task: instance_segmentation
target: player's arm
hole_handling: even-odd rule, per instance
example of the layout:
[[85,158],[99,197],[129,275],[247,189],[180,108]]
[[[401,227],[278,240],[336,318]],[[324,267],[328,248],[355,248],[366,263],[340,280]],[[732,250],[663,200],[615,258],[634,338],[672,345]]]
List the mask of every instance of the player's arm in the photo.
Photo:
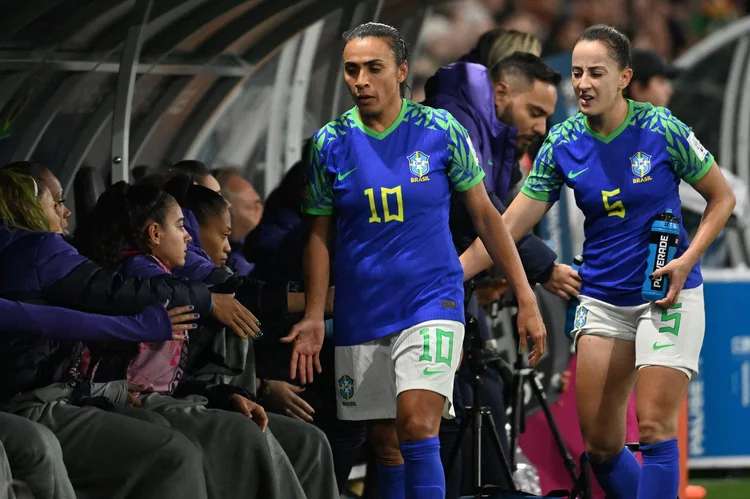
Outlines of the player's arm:
[[[531,198],[525,195],[518,195],[500,218],[501,223],[505,226],[514,243],[518,241],[538,223],[550,208],[551,204]],[[461,262],[464,272],[464,282],[492,266],[493,260],[481,238],[475,240],[460,257]],[[478,234],[479,229],[474,221]]]
[[290,365],[290,376],[293,381],[299,375],[302,384],[313,381],[313,365],[319,374],[322,370],[319,359],[319,355],[325,335],[324,314],[328,292],[329,272],[329,259],[328,236],[330,224],[330,217],[333,213],[333,196],[332,179],[326,167],[327,155],[325,149],[328,139],[326,128],[322,128],[313,138],[308,169],[308,180],[306,194],[302,208],[302,212],[313,215],[309,238],[304,251],[305,295],[305,314],[302,320],[293,326],[286,337],[280,340],[285,343],[294,343]]
[[330,272],[329,266],[330,256],[328,244],[328,237],[330,225],[330,216],[320,216],[313,217],[308,241],[304,253],[303,267],[305,276],[305,316],[318,320],[323,321],[325,312]]
[[672,306],[679,300],[679,294],[690,271],[724,227],[732,213],[736,202],[733,192],[710,152],[702,146],[690,128],[672,115],[668,114],[662,118],[669,132],[665,135],[672,168],[679,177],[690,184],[700,193],[707,203],[698,229],[685,253],[679,258],[653,273],[655,277],[666,274],[670,276],[670,284],[667,297],[655,303],[666,308]]
[[[563,182],[559,168],[554,160],[554,143],[557,135],[553,129],[540,150],[535,161],[532,169],[522,189],[522,194],[517,195],[502,217],[503,221],[514,242],[517,241],[539,223],[546,213],[559,198]],[[461,262],[464,269],[464,280],[468,280],[480,272],[485,270],[492,265],[493,259],[482,241],[479,237],[460,257]]]
[[504,224],[503,218],[491,202],[482,181],[484,175],[465,129],[450,116],[449,122],[449,148],[451,155],[448,176],[455,190],[463,193],[464,200],[478,234],[488,249],[495,263],[504,271],[504,275],[517,297],[519,305],[517,324],[520,341],[520,353],[525,352],[528,336],[534,340],[534,348],[529,357],[531,364],[536,365],[544,353],[546,344],[546,330],[537,306],[536,297],[527,279],[513,239]]

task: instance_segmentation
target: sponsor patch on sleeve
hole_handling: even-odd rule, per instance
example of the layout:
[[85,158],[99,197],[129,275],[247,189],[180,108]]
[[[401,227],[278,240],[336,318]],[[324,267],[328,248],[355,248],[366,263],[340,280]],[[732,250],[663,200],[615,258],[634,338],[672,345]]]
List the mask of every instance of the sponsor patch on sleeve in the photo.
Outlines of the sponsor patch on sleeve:
[[708,153],[707,149],[703,146],[692,131],[691,131],[687,139],[688,142],[691,148],[701,161],[704,161]]

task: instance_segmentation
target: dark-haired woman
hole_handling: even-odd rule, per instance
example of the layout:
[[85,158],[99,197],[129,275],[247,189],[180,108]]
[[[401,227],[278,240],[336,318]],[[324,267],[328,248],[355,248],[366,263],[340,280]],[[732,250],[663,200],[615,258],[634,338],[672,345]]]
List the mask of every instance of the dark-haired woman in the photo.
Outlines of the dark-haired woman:
[[[580,304],[576,314],[577,373],[576,390],[579,418],[585,446],[597,478],[609,497],[648,499],[677,497],[679,481],[679,455],[676,437],[680,406],[685,397],[689,381],[697,373],[705,323],[699,259],[727,221],[735,204],[733,193],[711,155],[700,143],[691,130],[666,109],[625,99],[622,95],[632,76],[629,39],[610,26],[592,26],[581,35],[572,54],[572,81],[581,112],[551,129],[523,189],[504,216],[515,239],[536,225],[559,196],[563,184],[573,188],[578,206],[586,214]],[[691,243],[682,227],[674,260],[646,277],[651,223],[668,210],[680,218],[681,208],[678,187],[681,180],[688,182],[708,201],[701,224]],[[636,400],[643,468],[624,446],[627,400],[636,383]],[[468,277],[489,265],[489,260],[479,241],[461,257]],[[644,279],[660,279],[669,276],[669,288],[665,298],[652,303],[642,298]]]
[[[172,425],[198,441],[206,456],[204,460],[209,497],[301,497],[305,496],[293,470],[284,456],[279,459],[270,452],[275,444],[270,434],[264,436],[260,430],[265,431],[268,420],[263,408],[256,404],[250,391],[241,387],[202,381],[194,377],[188,370],[192,343],[164,342],[138,345],[137,351],[128,359],[124,374],[130,383],[146,385],[141,397],[142,407],[162,414]],[[76,240],[91,252],[90,257],[106,267],[116,267],[120,273],[147,278],[170,274],[173,269],[184,265],[190,236],[185,230],[183,212],[173,197],[155,187],[144,185],[131,187],[122,182],[109,188],[100,198],[89,219],[81,228],[81,234],[76,233]],[[95,353],[91,368],[94,381],[101,380],[102,365],[106,366],[107,376],[112,377],[113,357],[104,350],[100,361]],[[220,195],[200,186],[196,186],[223,200]],[[211,336],[205,330],[200,336]]]
[[[332,497],[336,495],[331,448],[324,433],[304,420],[312,422],[312,409],[302,398],[294,397],[295,403],[288,404],[284,409],[285,416],[268,413],[269,427],[293,465],[297,475],[308,499]],[[191,185],[185,198],[185,208],[194,213],[198,224],[200,244],[217,267],[225,266],[231,249],[228,237],[232,228],[228,202],[218,193],[199,185]],[[247,356],[245,371],[233,385],[242,381],[251,383],[252,387],[242,384],[254,393],[259,393],[259,403],[273,402],[283,396],[283,392],[290,389],[294,392],[297,387],[278,380],[256,380],[254,346],[251,342]],[[302,311],[304,296],[300,293],[290,293],[290,301],[301,302],[299,308],[290,305],[290,311]],[[274,337],[269,340],[278,342]]]
[[291,370],[304,383],[313,378],[313,364],[320,373],[319,355],[324,336],[324,306],[329,277],[329,232],[331,216],[336,215],[334,342],[340,420],[369,420],[371,438],[380,461],[380,481],[386,497],[416,499],[445,497],[445,482],[437,435],[443,414],[452,418],[453,381],[462,348],[464,329],[462,270],[447,226],[451,191],[461,191],[478,232],[492,250],[493,258],[503,270],[520,303],[519,328],[524,346],[528,334],[535,338],[534,362],[543,354],[545,333],[534,295],[526,279],[518,254],[499,213],[491,204],[482,181],[484,175],[465,129],[449,113],[416,104],[401,97],[408,71],[406,45],[397,30],[384,24],[366,23],[346,35],[343,56],[344,78],[356,106],[318,131],[313,138],[308,189],[303,211],[313,216],[305,258],[306,314],[283,341],[293,343]]
[[[64,338],[15,333],[15,329],[0,332],[0,409],[40,423],[52,430],[59,441],[72,484],[82,496],[120,498],[161,498],[206,497],[200,452],[188,439],[173,430],[96,408],[115,409],[111,399],[98,396],[102,387],[82,382],[78,369],[82,344]],[[40,202],[40,194],[44,189],[35,180],[12,169],[0,169],[0,297],[38,303],[51,303],[97,312],[128,314],[139,312],[149,305],[168,299],[178,304],[192,293],[183,283],[125,279],[105,273],[82,257],[57,234],[49,232],[50,223]],[[86,324],[96,318],[89,315],[86,322],[77,322],[79,328],[93,331],[107,324]],[[126,385],[121,383],[118,392],[124,404],[128,397]],[[161,336],[165,330],[158,328],[150,332],[151,337]],[[200,291],[197,287],[192,290],[200,305]],[[23,331],[29,324],[25,323],[17,327]],[[59,321],[71,315],[60,314]],[[62,330],[77,325],[65,324]]]

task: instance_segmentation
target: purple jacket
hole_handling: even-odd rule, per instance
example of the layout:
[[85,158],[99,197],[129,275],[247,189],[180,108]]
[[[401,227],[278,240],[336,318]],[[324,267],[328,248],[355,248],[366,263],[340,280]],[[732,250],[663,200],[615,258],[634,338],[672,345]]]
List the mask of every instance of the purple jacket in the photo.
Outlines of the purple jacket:
[[[210,315],[211,297],[208,288],[202,283],[186,283],[169,276],[152,279],[129,277],[103,269],[81,255],[58,234],[48,233],[36,233],[17,230],[9,231],[0,226],[0,298],[42,305],[54,305],[90,313],[117,316],[138,314],[148,306],[162,304],[168,299],[173,306],[192,304],[199,314]],[[81,352],[80,343],[6,331],[0,333],[0,400],[57,382],[71,381]],[[86,322],[67,322],[65,326],[91,329],[90,335],[107,328],[115,319],[89,315]]]
[[511,175],[515,159],[515,142],[517,134],[516,129],[502,123],[497,117],[494,102],[494,91],[486,68],[478,64],[463,62],[458,62],[441,68],[425,84],[426,100],[422,103],[433,108],[446,110],[467,129],[485,174],[485,185],[488,191],[496,194],[501,200],[506,199],[510,188]]
[[90,314],[59,307],[36,305],[20,302],[11,301],[0,298],[0,333],[24,335],[35,335],[60,341],[100,341],[119,340],[133,342],[157,342],[172,339],[172,327],[170,318],[165,308],[159,305],[150,306],[137,315],[113,317]]

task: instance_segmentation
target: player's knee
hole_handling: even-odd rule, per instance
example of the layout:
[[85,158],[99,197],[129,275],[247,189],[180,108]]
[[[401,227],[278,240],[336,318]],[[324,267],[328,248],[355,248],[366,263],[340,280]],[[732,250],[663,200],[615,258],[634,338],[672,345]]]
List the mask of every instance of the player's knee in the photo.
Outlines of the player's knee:
[[388,467],[399,466],[403,464],[403,459],[400,452],[398,439],[393,422],[387,423],[384,422],[371,424],[368,430],[368,438],[373,447],[373,449],[381,464]]
[[639,420],[639,443],[642,445],[648,445],[675,438],[677,431],[675,424],[668,418],[652,418],[643,418]]
[[589,459],[592,463],[602,463],[614,457],[620,453],[624,447],[625,442],[618,439],[614,439],[610,437],[602,435],[603,436],[590,436],[584,439],[585,450]]
[[398,437],[400,442],[417,441],[423,440],[437,436],[439,432],[440,422],[441,418],[422,414],[411,414],[403,417],[399,417],[397,421],[397,427]]

